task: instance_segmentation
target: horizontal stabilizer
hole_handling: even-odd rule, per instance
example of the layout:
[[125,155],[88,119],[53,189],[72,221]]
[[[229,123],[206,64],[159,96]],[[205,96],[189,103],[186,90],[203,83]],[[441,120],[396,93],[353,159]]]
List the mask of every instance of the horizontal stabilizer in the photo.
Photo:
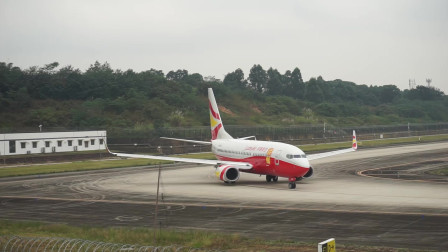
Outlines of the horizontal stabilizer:
[[246,140],[252,138],[254,138],[256,141],[256,136],[246,136],[248,137],[237,138],[241,140]]
[[162,139],[173,140],[187,142],[195,143],[200,144],[207,145],[211,145],[211,142],[203,141],[192,140],[186,139],[171,138],[165,137],[159,137]]

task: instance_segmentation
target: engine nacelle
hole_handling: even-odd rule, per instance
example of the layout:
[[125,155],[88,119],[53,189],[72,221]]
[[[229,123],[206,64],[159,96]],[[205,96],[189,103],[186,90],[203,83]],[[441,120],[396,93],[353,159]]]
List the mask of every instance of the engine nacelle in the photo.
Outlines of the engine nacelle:
[[308,178],[312,176],[313,174],[313,169],[314,168],[310,167],[308,172],[302,177],[307,178]]
[[238,180],[240,176],[240,173],[238,169],[229,165],[221,165],[216,168],[216,172],[215,173],[217,177],[221,180],[225,182],[234,182]]

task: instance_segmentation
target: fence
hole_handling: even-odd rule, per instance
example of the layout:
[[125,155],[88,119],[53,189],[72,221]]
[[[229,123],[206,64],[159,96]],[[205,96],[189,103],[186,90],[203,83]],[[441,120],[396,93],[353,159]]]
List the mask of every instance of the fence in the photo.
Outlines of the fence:
[[[369,140],[383,138],[393,138],[411,136],[418,136],[442,134],[448,134],[448,123],[433,123],[431,124],[411,124],[389,125],[357,126],[350,126],[338,127],[326,124],[313,125],[293,126],[225,126],[227,132],[236,138],[250,136],[254,136],[259,140],[279,141],[295,145],[313,144],[322,143],[351,141],[352,130],[356,130],[359,140]],[[109,147],[114,150],[151,153],[170,154],[193,152],[201,152],[210,151],[210,146],[206,146],[198,144],[184,143],[177,141],[160,140],[160,136],[176,138],[200,140],[205,141],[209,141],[211,137],[210,132],[210,127],[194,127],[192,128],[166,128],[149,131],[137,131],[127,130],[120,132],[108,132],[108,139]]]
[[[388,125],[352,126],[336,126],[328,124],[305,125],[283,126],[239,126],[225,125],[226,131],[235,138],[254,136],[259,140],[280,141],[295,145],[335,142],[351,141],[352,130],[356,130],[359,139],[364,140],[379,139],[380,137],[387,138],[403,137],[408,136],[418,136],[442,134],[448,134],[448,123],[435,123],[419,124],[412,123],[408,124]],[[208,141],[211,139],[210,127],[204,125],[203,127],[175,128],[165,128],[153,129],[145,128],[141,129],[127,128],[113,128],[107,129],[108,145],[112,150],[150,153],[171,154],[193,152],[205,152],[210,151],[210,146],[206,146],[197,144],[183,143],[176,141],[160,140],[161,136],[167,137]],[[70,129],[54,128],[47,128],[46,131],[66,131]],[[24,128],[22,132],[28,132]]]
[[31,237],[9,236],[0,236],[0,251],[5,252],[21,251],[38,252],[42,251],[73,252],[113,252],[118,251],[141,252],[164,252],[162,251],[171,252],[180,252],[195,251],[199,252],[206,251],[217,251],[215,250],[208,250],[195,248],[191,248],[179,246],[145,246],[125,244],[119,244],[78,239],[47,237]]

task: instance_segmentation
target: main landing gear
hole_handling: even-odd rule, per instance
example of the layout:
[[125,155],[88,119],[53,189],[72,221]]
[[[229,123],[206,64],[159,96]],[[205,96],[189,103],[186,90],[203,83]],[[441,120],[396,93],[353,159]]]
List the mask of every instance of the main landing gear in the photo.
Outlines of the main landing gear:
[[290,189],[295,189],[296,187],[296,179],[294,176],[293,178],[289,178],[289,182],[288,187]]
[[269,182],[274,181],[272,182],[277,182],[278,180],[278,176],[276,176],[266,175],[266,181]]

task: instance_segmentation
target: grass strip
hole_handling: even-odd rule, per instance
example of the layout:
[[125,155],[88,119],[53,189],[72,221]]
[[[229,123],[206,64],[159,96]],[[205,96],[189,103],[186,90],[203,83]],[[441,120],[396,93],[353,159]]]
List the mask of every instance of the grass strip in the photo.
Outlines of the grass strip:
[[102,161],[98,160],[84,161],[77,161],[73,162],[36,165],[23,166],[11,167],[6,167],[0,168],[0,177],[20,176],[25,175],[47,174],[51,173],[68,172],[79,171],[94,170],[110,168],[118,168],[125,167],[142,166],[162,164],[171,163],[168,161],[155,160],[147,159],[117,159],[115,160],[108,160]]
[[434,175],[443,176],[448,176],[448,167],[444,167],[439,169],[428,171],[427,173]]
[[[307,242],[272,240],[245,237],[238,234],[228,234],[213,232],[206,230],[155,230],[147,228],[137,227],[106,227],[76,226],[64,224],[36,222],[28,221],[15,221],[0,219],[0,236],[8,235],[9,236],[13,235],[25,237],[54,237],[76,239],[82,239],[92,241],[98,241],[121,244],[131,244],[147,246],[168,246],[172,245],[189,247],[194,248],[213,249],[233,251],[291,251],[314,252],[316,251],[317,244]],[[414,250],[379,247],[370,247],[354,245],[346,245],[337,243],[338,251],[343,252],[361,251],[370,252],[391,252],[408,251],[417,252],[422,250]],[[154,232],[156,232],[156,243],[154,240]]]

